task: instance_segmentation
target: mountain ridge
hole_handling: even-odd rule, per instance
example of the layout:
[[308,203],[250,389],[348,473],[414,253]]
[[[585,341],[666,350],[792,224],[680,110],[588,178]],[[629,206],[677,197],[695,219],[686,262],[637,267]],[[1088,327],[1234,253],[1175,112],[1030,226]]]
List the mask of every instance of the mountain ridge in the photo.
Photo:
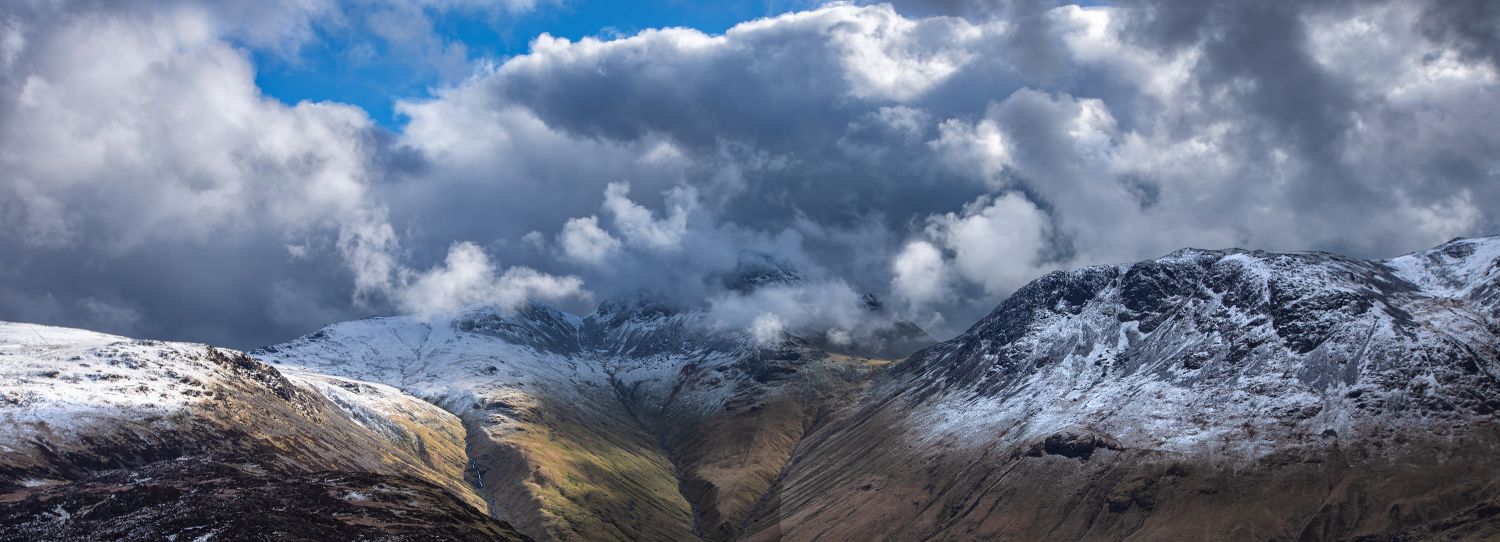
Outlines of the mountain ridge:
[[[463,481],[465,458],[460,421],[445,411],[386,386],[277,369],[240,352],[194,344],[139,340],[79,330],[0,322],[0,489],[0,540],[76,539],[84,536],[143,541],[190,535],[195,538],[243,537],[249,525],[263,525],[267,536],[333,538],[355,534],[373,540],[404,540],[421,531],[461,540],[525,540],[513,528],[482,513],[484,500]],[[264,524],[262,507],[291,523]]]
[[[197,389],[162,373],[175,367],[220,367],[198,381],[232,382],[246,411],[272,413],[229,419],[229,427],[328,425],[333,434],[296,436],[309,442],[338,437],[361,442],[341,465],[318,463],[296,448],[230,456],[233,449],[163,450],[165,456],[202,457],[203,468],[172,467],[153,458],[83,468],[32,487],[35,468],[0,470],[0,492],[33,508],[0,507],[0,521],[47,533],[55,521],[36,519],[42,497],[92,507],[99,488],[131,470],[194,478],[224,471],[243,489],[270,484],[251,466],[281,460],[327,489],[380,483],[442,502],[446,493],[505,522],[479,528],[490,535],[560,540],[631,539],[715,540],[1076,538],[1081,539],[1339,539],[1368,537],[1485,539],[1500,530],[1500,464],[1500,237],[1457,240],[1396,258],[1371,262],[1324,253],[1182,249],[1152,260],[1051,272],[1021,288],[962,334],[897,361],[842,351],[818,335],[766,344],[748,333],[717,325],[705,313],[641,301],[605,304],[584,317],[532,302],[510,311],[485,306],[426,316],[380,317],[330,325],[296,340],[251,352],[269,365],[230,351],[15,324],[0,325],[0,354],[21,383],[8,385],[0,414],[14,418],[36,408],[68,405],[66,393],[96,385],[108,402]],[[405,464],[434,464],[420,480],[400,481],[358,450],[384,450]],[[128,359],[125,366],[151,369],[115,380],[86,378],[93,361]],[[196,411],[164,427],[202,428],[222,410]],[[100,443],[63,434],[50,442],[98,454]],[[124,408],[101,419],[143,420],[160,415]],[[54,335],[39,354],[21,331]],[[63,399],[24,394],[59,381]],[[53,456],[21,454],[46,469],[66,466]],[[307,488],[283,490],[332,511]],[[770,285],[801,278],[771,272]]]
[[[1323,254],[1185,250],[1134,264],[1097,266],[1048,274],[1018,291],[964,334],[918,353],[878,378],[854,413],[807,438],[769,498],[748,520],[748,540],[887,536],[899,539],[1066,537],[1091,539],[1266,538],[1337,539],[1432,527],[1464,506],[1490,506],[1499,489],[1480,473],[1496,474],[1496,406],[1500,406],[1500,327],[1493,293],[1500,281],[1500,238],[1460,240],[1391,260],[1364,261]],[[1494,522],[1474,521],[1469,526],[1488,537],[1500,531]],[[894,438],[907,446],[876,445]]]

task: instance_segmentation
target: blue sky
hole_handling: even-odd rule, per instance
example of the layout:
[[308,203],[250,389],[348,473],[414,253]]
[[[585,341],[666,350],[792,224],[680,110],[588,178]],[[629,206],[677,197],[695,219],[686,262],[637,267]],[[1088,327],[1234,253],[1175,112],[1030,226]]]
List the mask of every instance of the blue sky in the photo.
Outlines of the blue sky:
[[[543,32],[573,40],[589,36],[604,37],[633,34],[648,28],[687,27],[719,34],[741,22],[804,8],[818,2],[798,0],[729,0],[710,2],[693,2],[681,0],[644,0],[629,2],[602,0],[566,0],[552,3],[540,2],[531,10],[520,13],[477,14],[469,11],[429,12],[436,33],[447,45],[462,44],[467,60],[502,59],[527,52],[530,41]],[[426,96],[432,87],[445,83],[445,75],[422,62],[405,58],[388,42],[355,23],[340,27],[321,25],[314,28],[317,37],[289,58],[281,51],[251,50],[257,69],[257,84],[268,95],[288,103],[303,101],[334,101],[361,106],[378,123],[394,130],[403,122],[392,110],[397,99]]]

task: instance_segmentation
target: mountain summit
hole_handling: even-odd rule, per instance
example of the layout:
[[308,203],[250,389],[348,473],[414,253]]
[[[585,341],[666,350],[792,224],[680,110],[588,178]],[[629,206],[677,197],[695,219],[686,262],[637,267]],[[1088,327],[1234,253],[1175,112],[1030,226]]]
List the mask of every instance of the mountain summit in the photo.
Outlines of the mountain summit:
[[1156,260],[1051,273],[1022,288],[964,334],[913,356],[884,375],[849,414],[809,436],[747,527],[751,540],[890,537],[896,539],[1334,539],[1498,536],[1500,524],[1490,518],[1500,504],[1497,415],[1500,410],[1500,238],[1455,240],[1434,249],[1386,261],[1360,261],[1322,253],[1279,254],[1237,250],[1182,250]]

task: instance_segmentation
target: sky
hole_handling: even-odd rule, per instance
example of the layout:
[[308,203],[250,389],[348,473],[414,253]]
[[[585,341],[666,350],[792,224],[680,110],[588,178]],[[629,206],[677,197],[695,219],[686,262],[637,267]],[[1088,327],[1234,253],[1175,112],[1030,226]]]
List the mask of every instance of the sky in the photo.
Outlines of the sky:
[[[426,96],[431,88],[454,84],[471,74],[476,62],[498,62],[528,52],[529,42],[542,33],[569,39],[625,37],[652,28],[683,27],[719,35],[740,22],[818,6],[817,2],[728,0],[716,2],[690,2],[683,0],[644,0],[632,2],[584,0],[549,2],[497,4],[501,9],[461,9],[427,10],[420,19],[423,32],[396,34],[383,28],[388,8],[346,5],[337,23],[313,23],[309,37],[289,56],[283,50],[255,47],[255,43],[236,42],[247,48],[256,67],[256,85],[266,94],[289,104],[301,101],[334,101],[359,106],[380,126],[397,131],[402,124],[393,107],[399,99]],[[434,54],[435,60],[409,58],[413,54]],[[413,20],[403,16],[400,22]]]
[[[723,324],[773,333],[859,335],[869,324],[863,296],[881,298],[887,317],[913,321],[942,338],[961,331],[1020,286],[1048,271],[1155,257],[1182,247],[1328,251],[1363,258],[1388,258],[1458,237],[1500,234],[1500,92],[1500,4],[1488,1],[1322,0],[1131,0],[1078,4],[1032,0],[915,0],[881,3],[522,0],[257,0],[193,1],[14,0],[0,5],[0,319],[65,325],[151,338],[200,341],[245,348],[283,341],[329,323],[372,315],[439,312],[482,303],[508,307],[533,299],[584,313],[605,300],[643,298],[708,312]],[[736,286],[736,276],[765,265],[795,270],[803,281],[752,290]]]

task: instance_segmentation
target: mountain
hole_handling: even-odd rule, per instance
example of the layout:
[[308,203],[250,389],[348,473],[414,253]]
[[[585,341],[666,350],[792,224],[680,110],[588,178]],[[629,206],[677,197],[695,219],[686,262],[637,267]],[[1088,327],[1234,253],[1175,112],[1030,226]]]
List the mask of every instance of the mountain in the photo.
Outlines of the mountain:
[[[1500,238],[1459,240],[1389,261],[1361,261],[1324,253],[1182,250],[1155,260],[1051,273],[1022,288],[960,336],[935,345],[919,328],[892,320],[872,297],[865,308],[884,328],[853,344],[820,334],[770,341],[718,323],[711,314],[644,299],[609,302],[583,317],[534,302],[514,309],[476,307],[445,314],[375,318],[334,324],[295,340],[243,354],[201,345],[147,341],[42,326],[0,325],[0,540],[98,538],[149,540],[213,533],[230,539],[270,517],[288,539],[609,540],[1260,540],[1487,540],[1500,534]],[[747,292],[803,279],[773,262],[751,263],[732,285]]]
[[[856,347],[842,348],[794,337],[764,345],[747,332],[718,325],[706,312],[677,309],[644,300],[605,303],[585,318],[534,302],[512,311],[480,307],[450,314],[369,319],[333,325],[293,341],[253,353],[279,366],[389,384],[457,414],[466,426],[473,481],[495,514],[528,533],[556,540],[730,539],[758,499],[768,490],[801,438],[868,381],[870,372],[890,362]],[[882,331],[881,352],[910,343],[912,351],[932,342],[925,333],[905,323]],[[797,278],[759,270],[744,281],[747,288]]]
[[466,464],[462,426],[452,414],[386,386],[308,373],[284,372],[238,352],[201,345],[134,340],[86,331],[0,322],[0,470],[0,540],[92,539],[137,540],[240,538],[252,531],[291,540],[406,540],[417,533],[449,540],[522,540],[526,538],[484,513],[484,500],[463,481]]
[[806,437],[779,480],[745,525],[746,540],[873,539],[1324,540],[1495,539],[1500,532],[1500,238],[1455,240],[1435,249],[1385,261],[1360,261],[1328,254],[1182,250],[1156,260],[1051,273],[1021,289],[962,335],[917,354],[879,378],[855,408]]

